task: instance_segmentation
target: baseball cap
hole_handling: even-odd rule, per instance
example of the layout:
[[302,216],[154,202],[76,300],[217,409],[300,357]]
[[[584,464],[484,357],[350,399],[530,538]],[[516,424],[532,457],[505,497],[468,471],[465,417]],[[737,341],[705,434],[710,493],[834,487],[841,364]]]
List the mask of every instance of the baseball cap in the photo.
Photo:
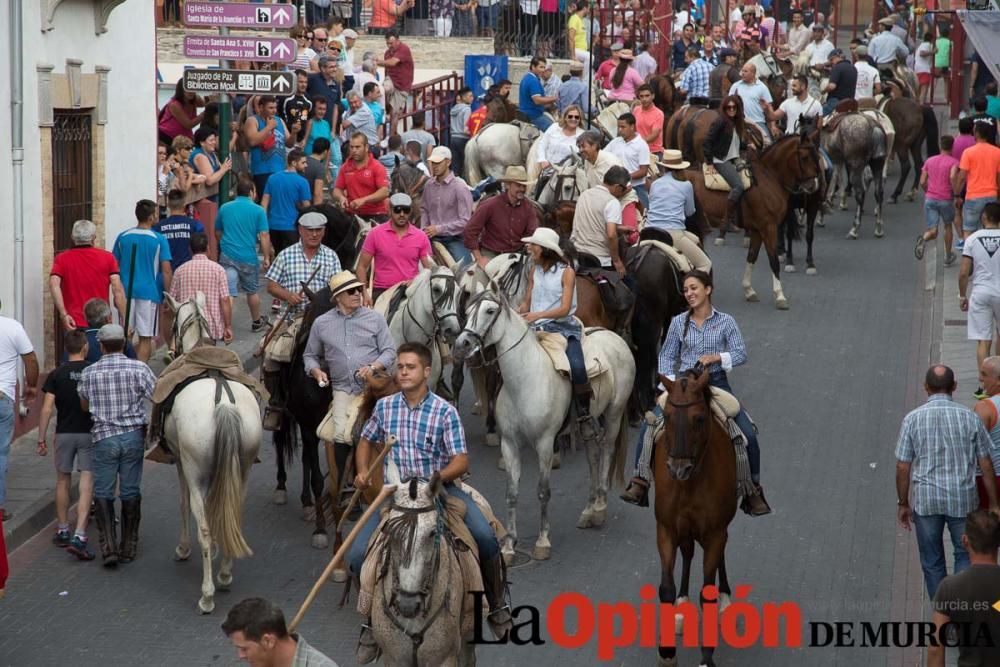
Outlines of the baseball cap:
[[358,33],[352,29],[347,29],[341,32],[341,36],[347,39],[358,39]]
[[611,45],[610,49],[613,53],[614,52],[620,51],[624,49],[624,44],[621,42],[615,42],[615,43]]
[[120,341],[125,339],[125,333],[123,327],[117,324],[110,323],[102,326],[97,333],[97,337],[98,341]]
[[828,58],[832,58],[837,57],[844,58],[845,56],[843,50],[839,48],[835,48],[829,54]]
[[392,207],[401,206],[412,207],[412,200],[410,196],[405,193],[400,192],[392,195],[389,201]]
[[448,147],[442,146],[437,146],[432,151],[428,159],[428,162],[435,163],[445,160],[452,160],[452,152]]

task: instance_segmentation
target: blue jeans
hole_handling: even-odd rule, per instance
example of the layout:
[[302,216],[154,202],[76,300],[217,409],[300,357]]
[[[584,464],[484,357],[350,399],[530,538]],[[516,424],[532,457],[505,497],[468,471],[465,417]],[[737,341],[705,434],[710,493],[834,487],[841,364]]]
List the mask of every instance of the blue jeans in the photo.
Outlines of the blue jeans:
[[453,26],[451,34],[452,37],[459,37],[472,35],[473,24],[472,21],[472,11],[465,11],[455,10]]
[[581,337],[583,333],[575,323],[550,321],[532,327],[533,329],[562,335],[567,341],[566,355],[570,366],[571,384],[578,386],[588,384],[584,355],[583,357]]
[[962,208],[962,218],[963,230],[967,232],[974,232],[981,228],[980,221],[981,215],[985,207],[989,203],[997,200],[993,197],[980,197],[982,198],[966,199]]
[[639,200],[645,210],[649,210],[649,195],[647,187],[644,182],[643,184],[633,186],[632,188]]
[[945,200],[925,199],[924,209],[926,229],[935,229],[941,224],[949,225],[953,222],[955,214],[955,209],[951,200]]
[[237,297],[240,292],[247,294],[256,294],[259,288],[259,265],[255,262],[251,264],[241,262],[230,258],[224,253],[220,253],[219,264],[226,271],[228,289],[230,297]]
[[[496,557],[499,553],[499,545],[492,529],[477,505],[465,492],[457,488],[452,484],[447,484],[444,489],[448,495],[462,500],[466,506],[465,523],[478,547],[480,561],[487,561]],[[363,527],[349,550],[348,561],[351,571],[356,574],[360,573],[368,547],[368,544],[380,521],[380,517],[377,513],[372,515]]]
[[822,112],[824,116],[830,115],[835,109],[837,105],[841,101],[837,98],[833,98],[828,96],[827,100],[822,106]]
[[14,430],[14,400],[0,393],[0,509],[4,506],[6,494],[6,476],[8,461]]
[[442,244],[448,251],[456,262],[459,263],[471,258],[471,252],[465,247],[462,235],[456,236],[436,236],[433,240]]
[[533,125],[539,129],[543,133],[551,126],[553,121],[546,115],[543,113],[530,121]]
[[945,524],[947,524],[954,552],[954,574],[969,568],[969,556],[960,540],[965,528],[965,517],[954,517],[943,515],[920,515],[913,511],[912,519],[915,526],[919,555],[929,599],[933,599],[940,581],[947,575],[943,536]]
[[144,450],[144,433],[141,429],[95,441],[93,453],[94,497],[98,499],[115,500],[115,485],[118,480],[120,487],[120,499],[125,500],[140,496],[140,486],[142,478]]

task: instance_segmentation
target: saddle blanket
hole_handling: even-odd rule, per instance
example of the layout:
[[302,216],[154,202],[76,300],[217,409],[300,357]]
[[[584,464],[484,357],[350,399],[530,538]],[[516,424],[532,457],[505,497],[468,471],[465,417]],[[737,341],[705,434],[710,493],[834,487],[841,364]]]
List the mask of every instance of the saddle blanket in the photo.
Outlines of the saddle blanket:
[[[732,394],[720,388],[714,387],[710,387],[711,395],[711,401],[710,406],[714,416],[720,425],[725,426],[728,419],[735,418],[739,413],[741,408],[738,399]],[[657,402],[661,410],[665,409],[667,397],[666,391],[660,397]]]
[[236,352],[226,348],[203,346],[194,349],[176,359],[161,372],[153,392],[152,403],[162,403],[171,395],[179,385],[208,371],[213,370],[219,371],[229,380],[248,387],[261,400],[266,402],[269,398],[269,392],[258,380],[245,372],[239,356]]
[[262,337],[255,352],[255,356],[263,355],[263,371],[277,371],[280,364],[290,363],[293,357],[297,338],[304,317],[300,315],[289,321],[284,319],[275,324],[275,329],[273,335],[269,332]]
[[[678,250],[672,246],[660,241],[649,239],[640,241],[639,247],[650,246],[656,248],[665,254],[679,272],[684,273],[691,271],[694,267],[691,261]],[[684,234],[697,244],[699,240],[695,234],[685,231]]]
[[[724,178],[719,173],[714,167],[706,163],[702,165],[705,187],[710,190],[729,192],[731,188]],[[750,188],[752,184],[749,168],[747,167],[740,170],[741,181],[745,190]]]
[[[570,373],[570,366],[566,353],[567,339],[562,335],[558,333],[536,331],[538,341],[549,357],[558,372],[568,377]],[[589,340],[589,334],[594,331],[605,331],[601,328],[590,328],[585,330],[582,343],[584,359],[588,378],[595,378],[605,373],[610,368]]]

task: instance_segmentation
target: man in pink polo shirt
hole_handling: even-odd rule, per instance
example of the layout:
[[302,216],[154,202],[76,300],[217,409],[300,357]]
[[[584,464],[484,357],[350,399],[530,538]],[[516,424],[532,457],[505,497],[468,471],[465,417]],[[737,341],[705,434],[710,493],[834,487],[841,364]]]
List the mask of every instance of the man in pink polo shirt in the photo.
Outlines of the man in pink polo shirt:
[[395,193],[390,199],[391,220],[374,227],[366,236],[357,266],[357,276],[364,285],[369,284],[369,271],[374,261],[374,275],[371,294],[365,289],[365,304],[370,307],[384,291],[399,283],[411,280],[418,274],[421,265],[427,268],[433,268],[432,251],[429,239],[421,230],[411,225],[412,203],[411,197],[404,193]]

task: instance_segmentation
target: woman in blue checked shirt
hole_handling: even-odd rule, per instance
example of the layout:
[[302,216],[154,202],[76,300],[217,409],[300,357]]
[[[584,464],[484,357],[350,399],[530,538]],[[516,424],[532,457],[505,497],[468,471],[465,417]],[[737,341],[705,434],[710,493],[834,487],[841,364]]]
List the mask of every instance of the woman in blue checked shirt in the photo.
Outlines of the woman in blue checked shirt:
[[[735,321],[730,315],[715,310],[710,300],[713,289],[711,276],[699,269],[686,274],[683,283],[683,294],[689,306],[688,311],[673,318],[659,357],[659,373],[670,378],[701,363],[710,374],[709,384],[733,394],[726,372],[746,362],[747,352],[741,333]],[[745,410],[741,410],[735,421],[746,438],[751,477],[758,492],[748,498],[752,517],[770,513],[760,485],[760,452],[755,430]],[[647,506],[649,481],[637,475],[646,425],[642,425],[635,459],[637,472],[621,499],[640,506]],[[659,417],[663,413],[657,405],[655,411]]]

